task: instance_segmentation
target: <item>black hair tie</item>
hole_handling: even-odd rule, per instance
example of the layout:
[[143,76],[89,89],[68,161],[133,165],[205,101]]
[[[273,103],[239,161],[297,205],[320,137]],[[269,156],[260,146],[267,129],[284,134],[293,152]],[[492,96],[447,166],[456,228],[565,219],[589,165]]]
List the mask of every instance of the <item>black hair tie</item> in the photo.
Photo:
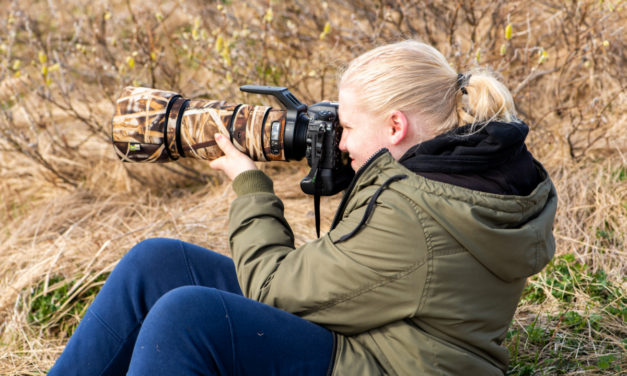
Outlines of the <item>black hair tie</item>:
[[469,83],[469,80],[472,75],[473,74],[464,75],[463,73],[459,73],[457,81],[458,89],[459,91],[460,89],[463,94],[468,94],[466,87]]

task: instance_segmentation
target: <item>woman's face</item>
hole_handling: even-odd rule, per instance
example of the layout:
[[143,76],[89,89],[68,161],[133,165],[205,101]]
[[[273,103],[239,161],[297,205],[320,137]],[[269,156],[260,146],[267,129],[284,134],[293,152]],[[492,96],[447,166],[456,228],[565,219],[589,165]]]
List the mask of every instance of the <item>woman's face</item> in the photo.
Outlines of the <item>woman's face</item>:
[[348,152],[351,159],[351,167],[356,171],[374,154],[382,148],[390,146],[388,138],[385,131],[385,127],[379,122],[375,120],[373,116],[357,106],[358,101],[352,88],[342,88],[339,92],[339,116],[343,131],[339,147],[344,152]]

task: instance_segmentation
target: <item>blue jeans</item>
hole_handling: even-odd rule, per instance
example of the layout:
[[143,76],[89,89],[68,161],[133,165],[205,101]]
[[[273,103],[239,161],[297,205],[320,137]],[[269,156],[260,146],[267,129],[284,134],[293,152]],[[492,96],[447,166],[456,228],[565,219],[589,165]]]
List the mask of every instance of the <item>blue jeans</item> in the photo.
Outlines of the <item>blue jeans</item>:
[[125,255],[113,271],[69,341],[64,351],[48,375],[52,376],[165,375],[330,375],[334,358],[334,336],[332,332],[296,316],[265,304],[243,297],[237,280],[233,261],[227,257],[192,244],[170,239],[150,239],[140,243]]

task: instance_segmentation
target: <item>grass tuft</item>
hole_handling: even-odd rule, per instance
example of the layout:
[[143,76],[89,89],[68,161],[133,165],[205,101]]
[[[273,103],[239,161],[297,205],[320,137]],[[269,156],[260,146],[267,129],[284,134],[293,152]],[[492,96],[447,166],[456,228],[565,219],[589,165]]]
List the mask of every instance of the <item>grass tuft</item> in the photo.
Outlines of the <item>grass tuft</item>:
[[[624,329],[624,322],[627,317],[627,294],[623,286],[618,283],[625,279],[612,279],[602,268],[595,271],[587,265],[577,262],[574,254],[565,254],[552,260],[543,272],[529,279],[521,300],[521,306],[531,311],[543,312],[539,314],[521,315],[523,320],[514,320],[507,334],[505,344],[509,348],[511,361],[509,375],[559,375],[573,373],[579,371],[621,371],[627,368],[627,360],[623,356],[627,342],[627,333]],[[616,324],[620,326],[620,331],[614,331]],[[546,306],[548,311],[541,311]]]
[[46,280],[40,281],[38,285],[31,289],[25,300],[26,304],[25,310],[28,312],[27,321],[29,325],[47,330],[50,334],[60,337],[69,338],[73,333],[91,303],[95,298],[110,273],[104,273],[96,277],[87,287],[74,294],[70,294],[80,279],[66,280],[62,275],[52,275],[48,281],[49,287],[46,286]]

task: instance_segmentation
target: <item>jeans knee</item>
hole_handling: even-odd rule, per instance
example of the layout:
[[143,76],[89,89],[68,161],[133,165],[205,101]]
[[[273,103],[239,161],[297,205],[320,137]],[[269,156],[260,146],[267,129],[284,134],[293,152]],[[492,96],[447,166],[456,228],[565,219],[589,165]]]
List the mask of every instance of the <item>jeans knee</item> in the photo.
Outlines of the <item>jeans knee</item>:
[[[148,314],[140,330],[135,347],[128,375],[167,374],[192,374],[191,369],[194,368],[194,374],[212,375],[221,374],[233,374],[233,347],[232,343],[233,339],[229,317],[223,305],[218,291],[212,288],[196,286],[185,286],[174,289],[163,295],[155,304]],[[188,372],[183,372],[180,367],[184,364],[190,367]]]
[[137,243],[123,258],[140,265],[149,260],[156,259],[160,259],[173,248],[180,248],[180,240],[165,238],[150,238]]
[[152,270],[160,264],[167,265],[169,259],[178,255],[176,251],[180,249],[180,241],[174,239],[162,238],[150,238],[142,241],[136,244],[120,261],[117,268],[135,274],[142,274],[149,270]]
[[205,323],[218,321],[215,318],[224,316],[224,309],[218,291],[212,288],[197,286],[184,286],[172,290],[162,296],[155,304],[145,320],[144,325],[160,326],[165,325],[171,326],[181,325],[189,328],[192,323],[201,321]]

